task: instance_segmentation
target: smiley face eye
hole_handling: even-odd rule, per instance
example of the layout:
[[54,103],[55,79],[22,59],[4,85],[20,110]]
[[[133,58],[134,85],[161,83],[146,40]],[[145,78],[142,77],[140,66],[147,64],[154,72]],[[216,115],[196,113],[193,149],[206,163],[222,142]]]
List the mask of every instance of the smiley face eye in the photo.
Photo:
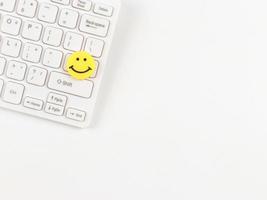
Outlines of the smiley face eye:
[[85,57],[84,59],[85,63],[87,60]]
[[79,58],[76,58],[77,61],[79,61]]

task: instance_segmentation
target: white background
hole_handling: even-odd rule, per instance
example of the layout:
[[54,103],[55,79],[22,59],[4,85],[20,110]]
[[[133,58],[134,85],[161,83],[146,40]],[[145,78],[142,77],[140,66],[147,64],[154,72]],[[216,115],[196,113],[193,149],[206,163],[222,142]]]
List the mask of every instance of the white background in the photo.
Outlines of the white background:
[[3,110],[0,113],[0,200],[146,200],[150,199],[159,200],[234,200],[267,199],[267,125],[267,2],[263,0],[124,0],[118,27],[96,110],[95,118],[92,129],[81,130]]

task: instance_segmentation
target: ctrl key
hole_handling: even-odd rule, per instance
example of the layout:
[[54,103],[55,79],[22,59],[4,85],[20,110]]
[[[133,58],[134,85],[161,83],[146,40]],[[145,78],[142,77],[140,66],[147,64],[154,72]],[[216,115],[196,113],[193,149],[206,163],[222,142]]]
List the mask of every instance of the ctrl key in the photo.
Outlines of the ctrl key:
[[3,95],[3,100],[9,103],[13,104],[17,104],[17,105],[21,103],[22,98],[24,91],[24,87],[23,85],[12,82],[8,82],[6,85]]

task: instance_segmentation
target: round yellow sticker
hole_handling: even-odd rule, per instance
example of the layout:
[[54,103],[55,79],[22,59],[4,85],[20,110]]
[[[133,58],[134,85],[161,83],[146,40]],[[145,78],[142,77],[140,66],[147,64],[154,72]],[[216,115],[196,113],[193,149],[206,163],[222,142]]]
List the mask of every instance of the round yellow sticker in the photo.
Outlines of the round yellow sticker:
[[68,60],[67,61],[67,65],[66,67],[69,74],[76,79],[81,80],[83,80],[91,77],[94,73],[96,69],[96,64],[94,58],[88,53],[84,51],[78,51],[80,52],[75,52],[69,56]]

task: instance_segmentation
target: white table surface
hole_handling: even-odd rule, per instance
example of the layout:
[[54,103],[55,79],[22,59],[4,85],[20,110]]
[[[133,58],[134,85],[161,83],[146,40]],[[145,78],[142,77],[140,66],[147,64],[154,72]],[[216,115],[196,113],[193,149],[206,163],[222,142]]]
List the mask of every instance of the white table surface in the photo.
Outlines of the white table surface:
[[267,174],[267,51],[267,2],[263,0],[160,0],[123,0],[123,7],[106,74],[103,83],[92,128],[81,130],[3,110],[0,111],[0,200],[6,200],[164,200],[238,200],[266,200]]

